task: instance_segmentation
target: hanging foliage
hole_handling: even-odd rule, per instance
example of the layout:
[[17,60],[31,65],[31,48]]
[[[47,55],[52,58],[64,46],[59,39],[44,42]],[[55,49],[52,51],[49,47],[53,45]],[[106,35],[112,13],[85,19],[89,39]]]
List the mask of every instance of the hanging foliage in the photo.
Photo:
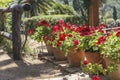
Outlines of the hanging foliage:
[[73,0],[73,7],[78,13],[79,14],[83,17],[83,19],[87,24],[88,22],[88,8],[90,3],[89,0]]

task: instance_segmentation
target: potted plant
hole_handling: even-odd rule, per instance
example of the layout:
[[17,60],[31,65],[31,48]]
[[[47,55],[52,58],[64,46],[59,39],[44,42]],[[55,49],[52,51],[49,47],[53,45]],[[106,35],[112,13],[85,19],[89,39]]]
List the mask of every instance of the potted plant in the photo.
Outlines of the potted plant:
[[117,80],[119,80],[120,78],[119,74],[120,76],[120,46],[119,48],[120,44],[120,33],[119,29],[117,30],[110,31],[112,32],[108,34],[108,33],[104,36],[101,37],[102,39],[104,37],[105,39],[101,44],[100,38],[99,38],[97,43],[100,49],[101,53],[101,54],[104,58],[106,62],[106,69],[108,69],[109,73],[110,76]]
[[[92,48],[96,49],[95,47],[97,47],[97,50],[102,58],[102,60],[106,63],[102,64],[98,62],[96,63],[94,63],[94,64],[90,62],[88,58],[85,57],[83,62],[82,63],[82,67],[83,71],[91,73],[91,74],[99,76],[100,73],[101,75],[101,73],[105,75],[108,73],[110,76],[111,77],[115,79],[115,80],[119,80],[120,78],[119,76],[120,72],[120,47],[119,48],[120,44],[120,32],[118,28],[118,30],[114,30],[110,32],[105,32],[104,33],[103,28],[100,28],[96,29],[94,33],[91,37],[89,36],[90,38],[87,44],[88,44],[87,47],[86,51],[87,50],[89,51],[90,48]],[[93,53],[92,55],[94,56]]]
[[[101,44],[104,40],[105,39],[100,36],[104,36],[106,33],[106,32],[102,30],[107,27],[105,26],[107,25],[101,24],[99,25],[95,27],[90,27],[89,29],[85,30],[82,31],[82,35],[85,39],[84,40],[84,50],[85,48],[84,56],[82,61],[84,61],[85,57],[86,58],[88,62],[94,64],[95,63],[104,64],[104,61],[102,55],[100,53],[100,47],[98,47],[97,43],[100,43],[98,42],[97,42],[100,37]],[[93,57],[94,55],[94,59]]]
[[[89,27],[85,25],[79,26],[73,25],[69,23],[65,23],[61,20],[60,19],[59,23],[60,24],[54,27],[53,28],[52,32],[55,36],[54,37],[54,41],[53,39],[52,44],[53,46],[58,48],[58,49],[63,51],[67,57],[69,62],[70,62],[70,65],[80,65],[80,62],[84,60],[85,56],[87,58],[89,62],[94,63],[98,62],[101,58],[99,53],[98,50],[99,52],[98,46],[95,45],[95,41],[97,41],[97,39],[100,35],[94,33],[97,33],[97,30],[99,33],[104,25],[101,25],[97,28],[96,29],[92,27],[90,29]],[[98,52],[96,53],[92,53],[91,55],[90,51],[93,52]],[[93,56],[97,58],[95,58],[91,57]]]
[[89,63],[85,57],[84,61],[81,62],[81,65],[82,71],[88,74],[88,72],[91,76],[92,80],[101,80],[99,75],[101,74],[106,75],[107,73],[107,69],[106,69],[101,65],[103,64],[98,63],[96,63],[92,64],[94,63]]
[[45,42],[48,53],[53,54],[53,49],[51,45],[52,44],[47,44],[49,43],[47,42],[52,40],[52,35],[50,33],[52,28],[50,24],[45,20],[39,20],[41,21],[37,21],[39,22],[37,23],[35,31],[33,35],[32,36],[33,39],[38,41],[39,42]]
[[81,57],[80,53],[82,49],[82,48],[81,46],[81,50],[79,49],[78,48],[78,43],[79,45],[80,43],[82,47],[82,38],[83,39],[80,35],[78,30],[79,28],[79,27],[70,23],[65,23],[61,20],[57,21],[59,22],[59,24],[54,26],[52,29],[52,32],[51,33],[55,35],[54,38],[54,40],[52,42],[53,47],[55,47],[59,50],[63,52],[66,57],[67,55],[68,60],[70,64],[71,65],[75,65],[73,66],[80,64],[81,59],[82,55]]

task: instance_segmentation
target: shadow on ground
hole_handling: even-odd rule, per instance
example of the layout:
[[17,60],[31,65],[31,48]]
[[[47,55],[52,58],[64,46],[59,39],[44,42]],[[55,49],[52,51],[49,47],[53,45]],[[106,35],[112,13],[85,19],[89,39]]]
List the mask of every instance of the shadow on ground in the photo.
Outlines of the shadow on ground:
[[4,54],[0,53],[0,80],[33,80],[35,77],[35,79],[38,78],[38,79],[43,78],[48,78],[52,77],[61,76],[65,75],[66,73],[63,72],[63,73],[56,67],[51,63],[45,61],[41,61],[37,59],[27,59],[23,61],[15,61],[10,57],[6,54]]

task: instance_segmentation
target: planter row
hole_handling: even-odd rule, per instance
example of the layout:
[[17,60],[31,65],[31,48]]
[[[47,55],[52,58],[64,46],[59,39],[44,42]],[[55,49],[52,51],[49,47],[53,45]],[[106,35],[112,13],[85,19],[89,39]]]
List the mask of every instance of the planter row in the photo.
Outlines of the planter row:
[[103,59],[99,56],[101,55],[97,53],[83,52],[85,51],[78,51],[70,50],[67,56],[66,57],[64,52],[59,50],[59,49],[51,47],[53,46],[47,45],[46,45],[48,53],[51,54],[53,54],[56,60],[68,60],[68,61],[71,67],[72,66],[79,66],[81,61],[84,61],[85,57],[88,61],[88,63],[102,63]]
[[[46,43],[47,50],[49,54],[53,54],[56,60],[62,61],[63,60],[68,60],[69,65],[72,66],[80,66],[80,62],[85,60],[83,59],[86,58],[89,64],[90,63],[94,63],[92,64],[97,63],[98,63],[102,64],[105,69],[111,61],[112,60],[108,58],[104,58],[104,59],[100,57],[100,54],[99,53],[95,53],[80,51],[76,51],[76,52],[73,50],[70,51],[66,57],[64,52],[59,50],[60,49],[54,48],[50,45],[47,45]],[[116,80],[120,80],[120,75],[119,77],[120,73],[120,65],[118,65],[118,70],[114,72],[109,73],[110,77],[114,78]]]

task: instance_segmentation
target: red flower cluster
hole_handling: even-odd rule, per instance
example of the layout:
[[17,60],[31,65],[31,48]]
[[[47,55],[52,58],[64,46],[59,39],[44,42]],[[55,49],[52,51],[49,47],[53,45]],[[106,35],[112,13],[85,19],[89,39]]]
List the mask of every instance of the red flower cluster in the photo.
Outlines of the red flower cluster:
[[27,34],[31,34],[30,35],[34,34],[34,31],[30,29],[27,31]]
[[50,36],[44,35],[43,36],[43,40],[44,40],[47,41],[45,40],[53,41],[53,40]]
[[119,30],[116,34],[117,37],[120,37],[120,32]]
[[86,58],[85,57],[83,64],[86,65],[88,64],[88,62]]
[[72,34],[67,34],[68,37],[72,37]]
[[53,33],[54,32],[59,31],[60,30],[60,26],[56,25],[52,28]]
[[73,43],[74,45],[78,45],[79,43],[79,41],[78,40],[74,40]]
[[60,26],[67,26],[64,22],[63,20],[58,20]]
[[57,46],[61,46],[62,45],[61,41],[58,40],[57,42]]
[[94,34],[95,28],[91,27],[90,29],[88,26],[84,25],[80,27],[80,35],[82,36],[91,35],[93,32]]
[[105,42],[106,40],[106,36],[103,36],[98,38],[98,42],[95,44],[99,45]]
[[97,75],[93,76],[92,75],[92,80],[100,80],[99,76],[95,76]]
[[64,41],[66,36],[65,33],[61,33],[60,35],[59,33],[59,39],[60,41]]
[[45,27],[49,26],[49,24],[46,20],[42,20],[37,23],[39,27],[40,26],[45,26]]

